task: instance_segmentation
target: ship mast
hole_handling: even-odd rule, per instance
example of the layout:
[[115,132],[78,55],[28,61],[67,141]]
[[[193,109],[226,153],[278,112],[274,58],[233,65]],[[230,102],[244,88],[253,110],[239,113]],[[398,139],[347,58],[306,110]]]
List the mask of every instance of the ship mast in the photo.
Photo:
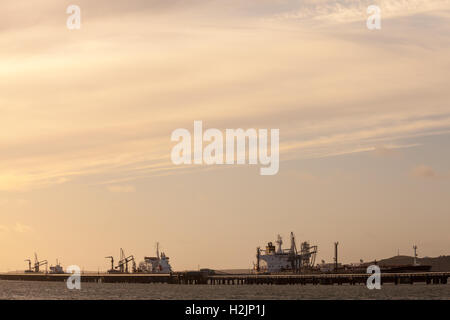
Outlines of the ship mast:
[[297,255],[297,250],[295,242],[295,237],[292,231],[291,233],[291,247],[290,249],[291,253]]
[[156,245],[156,253],[158,260],[160,258],[159,249],[159,242],[157,242]]
[[256,256],[257,260],[256,267],[256,271],[259,272],[260,270],[260,255],[261,255],[260,251],[261,251],[260,247],[257,247],[257,252]]
[[277,253],[282,253],[282,246],[283,240],[282,242],[282,237],[278,234],[277,240],[276,242],[278,246]]

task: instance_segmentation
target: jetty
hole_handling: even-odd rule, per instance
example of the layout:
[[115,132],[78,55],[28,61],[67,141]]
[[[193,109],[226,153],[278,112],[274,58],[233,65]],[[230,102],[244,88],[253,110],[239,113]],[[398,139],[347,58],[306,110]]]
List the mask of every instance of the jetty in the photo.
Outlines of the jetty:
[[[163,274],[127,273],[123,274],[95,273],[82,273],[80,276],[81,282],[102,283],[159,283],[189,285],[304,285],[365,285],[370,274],[219,274],[212,274],[207,272],[195,271],[188,271],[184,272],[175,272],[168,274]],[[381,284],[391,283],[396,285],[421,283],[432,284],[447,284],[450,276],[450,272],[420,272],[416,273],[381,273]],[[56,281],[65,282],[72,274],[28,273],[0,273],[0,280],[25,281]]]

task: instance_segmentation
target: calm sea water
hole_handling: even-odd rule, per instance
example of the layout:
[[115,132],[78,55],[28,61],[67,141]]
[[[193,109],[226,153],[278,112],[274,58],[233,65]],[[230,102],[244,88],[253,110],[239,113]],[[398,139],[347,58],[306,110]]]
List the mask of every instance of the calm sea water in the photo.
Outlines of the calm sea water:
[[227,300],[236,299],[443,299],[450,300],[450,284],[444,285],[432,285],[420,284],[395,286],[390,284],[383,285],[382,290],[370,290],[362,285],[351,286],[347,285],[338,286],[290,285],[213,285],[180,285],[158,284],[113,284],[81,283],[81,290],[69,290],[63,282],[2,281],[1,281],[0,282],[0,299],[129,299],[223,299]]

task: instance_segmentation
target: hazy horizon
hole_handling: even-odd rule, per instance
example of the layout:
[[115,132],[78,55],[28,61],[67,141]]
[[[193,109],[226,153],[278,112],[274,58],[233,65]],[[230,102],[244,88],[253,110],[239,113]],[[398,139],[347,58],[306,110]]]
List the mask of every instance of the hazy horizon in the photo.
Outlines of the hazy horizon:
[[[26,260],[36,254],[53,265],[58,258],[64,266],[75,264],[87,270],[108,269],[107,255],[118,256],[120,247],[140,261],[145,256],[154,255],[157,240],[169,257],[174,270],[205,268],[223,269],[252,268],[257,246],[263,247],[281,233],[287,247],[291,230],[299,243],[306,240],[318,246],[317,262],[332,262],[334,241],[339,241],[339,259],[344,262],[388,258],[399,254],[411,256],[416,243],[419,257],[449,255],[450,127],[450,0],[363,1],[297,0],[206,1],[198,0],[67,1],[38,0],[32,3],[4,0],[0,5],[0,202],[0,271],[26,269]],[[251,128],[280,129],[280,163],[277,175],[261,176],[257,165],[175,165],[170,161],[171,133],[178,128],[193,130],[193,121],[202,120],[204,128]],[[382,30],[367,30],[367,6],[376,3],[382,8]],[[81,7],[81,30],[68,30],[66,8],[73,3]]]

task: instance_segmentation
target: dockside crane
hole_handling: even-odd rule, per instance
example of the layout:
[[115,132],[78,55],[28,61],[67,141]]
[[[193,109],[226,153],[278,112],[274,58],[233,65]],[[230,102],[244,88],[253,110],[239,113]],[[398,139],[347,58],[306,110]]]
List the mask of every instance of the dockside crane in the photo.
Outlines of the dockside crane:
[[302,256],[298,254],[294,233],[292,231],[290,234],[291,246],[289,250],[289,259],[291,263],[291,267],[294,273],[300,273],[301,271],[302,260]]
[[44,265],[47,267],[48,265],[48,261],[46,260],[39,261],[36,252],[35,255],[35,259],[34,268],[34,272],[38,273],[39,271],[40,273],[40,267]]
[[112,256],[108,256],[104,258],[112,260],[111,261],[111,269],[108,271],[112,271],[113,273],[114,269],[114,257]]
[[291,267],[294,273],[300,273],[305,271],[314,267],[316,257],[318,249],[317,245],[312,247],[308,241],[302,242],[300,246],[300,251],[298,251],[296,244],[295,236],[292,231],[290,235],[291,241],[291,246],[289,250],[288,248],[289,258],[288,258],[291,262]]
[[120,252],[120,256],[119,261],[118,261],[116,266],[114,266],[114,257],[112,256],[108,256],[104,258],[112,260],[111,261],[111,269],[107,271],[110,273],[129,273],[129,267],[128,265],[131,261],[132,265],[132,272],[136,272],[138,271],[136,265],[135,259],[133,255],[127,256],[125,254],[123,249],[121,247]]
[[31,265],[31,259],[27,259],[23,261],[28,262],[28,269],[24,271],[27,272],[33,272]]
[[117,268],[119,268],[121,273],[122,272],[129,273],[128,263],[131,262],[132,262],[132,271],[135,272],[137,271],[136,266],[135,260],[133,255],[129,255],[131,256],[125,257],[119,261]]

